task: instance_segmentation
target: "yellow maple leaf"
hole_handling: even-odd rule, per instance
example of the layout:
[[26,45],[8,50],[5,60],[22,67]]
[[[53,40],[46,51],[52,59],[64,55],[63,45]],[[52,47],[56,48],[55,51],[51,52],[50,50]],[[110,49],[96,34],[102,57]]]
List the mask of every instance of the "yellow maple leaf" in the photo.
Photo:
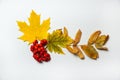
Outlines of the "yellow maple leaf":
[[30,45],[33,41],[34,43],[34,39],[35,40],[47,39],[48,32],[47,31],[49,30],[50,26],[50,19],[49,17],[46,21],[45,19],[41,24],[40,21],[41,23],[40,19],[40,15],[36,14],[32,9],[32,11],[29,18],[28,19],[28,20],[30,24],[28,24],[25,22],[21,21],[17,21],[18,27],[19,25],[19,30],[24,33],[23,35],[18,38],[24,41],[28,41]]

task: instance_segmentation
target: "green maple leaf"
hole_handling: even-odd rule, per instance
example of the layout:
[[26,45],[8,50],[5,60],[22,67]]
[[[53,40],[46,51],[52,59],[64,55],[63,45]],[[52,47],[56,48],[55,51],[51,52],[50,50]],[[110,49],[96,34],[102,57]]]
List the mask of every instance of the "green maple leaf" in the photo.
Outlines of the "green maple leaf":
[[48,40],[48,42],[47,47],[50,52],[54,52],[60,54],[64,54],[63,50],[62,49],[62,48],[66,48],[66,46],[71,44],[73,41],[68,35],[65,34],[67,33],[63,33],[61,29],[59,29],[54,31],[50,34],[49,32],[47,40]]

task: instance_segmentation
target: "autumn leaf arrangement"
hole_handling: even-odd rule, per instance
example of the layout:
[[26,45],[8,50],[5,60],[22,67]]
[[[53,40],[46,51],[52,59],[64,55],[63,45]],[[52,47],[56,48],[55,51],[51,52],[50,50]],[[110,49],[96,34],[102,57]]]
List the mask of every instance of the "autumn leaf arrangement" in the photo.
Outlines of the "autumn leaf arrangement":
[[71,53],[77,56],[81,59],[85,59],[84,53],[85,54],[90,58],[95,60],[99,57],[98,50],[103,50],[108,51],[108,48],[104,46],[108,40],[109,39],[109,35],[101,35],[101,31],[99,30],[98,30],[91,34],[87,44],[81,45],[79,44],[81,39],[82,33],[80,29],[76,32],[75,38],[73,39],[69,36],[67,28],[65,26],[63,29],[59,29],[55,30],[52,32],[51,33],[47,31],[50,29],[50,18],[49,18],[45,20],[41,23],[40,18],[41,16],[37,14],[32,10],[32,11],[29,18],[28,17],[29,24],[23,21],[17,21],[17,26],[18,24],[19,30],[24,34],[18,38],[24,41],[24,42],[28,42],[28,44],[30,47],[31,52],[33,53],[33,57],[36,61],[40,63],[45,62],[47,62],[51,60],[51,57],[48,51],[51,53],[65,54],[63,50],[63,48],[65,48]]

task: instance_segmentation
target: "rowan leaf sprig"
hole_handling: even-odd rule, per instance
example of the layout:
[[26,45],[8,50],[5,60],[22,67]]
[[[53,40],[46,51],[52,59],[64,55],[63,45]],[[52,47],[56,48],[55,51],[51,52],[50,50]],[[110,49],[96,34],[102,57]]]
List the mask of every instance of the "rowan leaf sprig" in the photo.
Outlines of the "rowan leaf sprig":
[[[83,53],[83,52],[89,57],[92,59],[96,59],[95,60],[100,57],[99,56],[99,55],[97,50],[95,49],[108,51],[108,49],[109,48],[105,47],[104,46],[108,40],[109,39],[109,35],[101,35],[100,36],[101,32],[100,30],[96,31],[95,32],[91,34],[90,38],[88,39],[88,43],[84,45],[78,45],[78,44],[80,41],[82,33],[79,29],[77,32],[72,46],[68,46],[66,47],[68,51],[78,56],[82,59],[86,58],[85,57]],[[95,47],[92,45],[95,44]],[[81,50],[82,48],[82,52]]]

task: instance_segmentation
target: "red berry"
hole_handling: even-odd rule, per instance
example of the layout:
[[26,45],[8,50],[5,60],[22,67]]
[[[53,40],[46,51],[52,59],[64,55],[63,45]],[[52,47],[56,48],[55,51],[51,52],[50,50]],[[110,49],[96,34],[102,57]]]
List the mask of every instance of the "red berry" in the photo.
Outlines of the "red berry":
[[51,59],[49,54],[48,53],[44,53],[44,57],[46,62],[50,61],[50,59]]
[[44,53],[44,57],[47,57],[48,56],[47,53]]
[[45,39],[42,40],[44,41],[42,42],[47,43],[47,40]]
[[33,45],[36,45],[38,42],[36,39],[33,43]]
[[34,49],[34,47],[35,46],[31,45],[30,49],[33,53]]
[[47,57],[50,57],[50,54],[47,53]]
[[43,56],[42,61],[46,61],[46,57],[45,59]]
[[33,42],[38,43],[38,41],[36,40]]
[[34,49],[37,50],[39,48],[36,46],[34,46]]
[[40,45],[38,44],[34,45],[37,47]]
[[47,53],[46,49],[45,51],[44,49],[43,53]]
[[49,62],[51,59],[51,57],[46,58],[48,59]]
[[42,63],[42,58],[40,58],[39,57],[38,62]]
[[40,48],[37,49],[39,53],[41,50]]
[[45,51],[45,48],[44,47],[40,47],[41,51]]
[[47,62],[51,60],[51,58],[50,57],[46,57],[46,60],[45,61]]
[[39,55],[38,54],[34,54],[33,57],[34,59],[38,61],[39,59]]
[[47,43],[47,41],[48,40],[45,39],[41,40],[40,45],[41,43],[44,47]]
[[42,47],[42,44],[38,44],[38,47]]
[[33,54],[35,54],[39,51],[35,50],[34,49]]

